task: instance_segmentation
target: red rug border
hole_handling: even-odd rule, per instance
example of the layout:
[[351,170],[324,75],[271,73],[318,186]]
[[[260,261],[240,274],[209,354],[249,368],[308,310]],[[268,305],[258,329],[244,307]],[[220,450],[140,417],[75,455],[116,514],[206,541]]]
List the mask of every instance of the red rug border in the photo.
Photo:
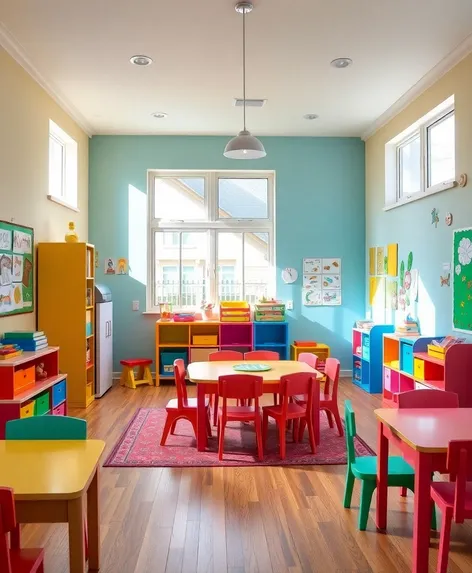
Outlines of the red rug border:
[[[252,461],[246,465],[242,465],[241,462],[226,462],[221,465],[210,464],[208,465],[182,466],[174,465],[138,465],[140,466],[113,463],[112,461],[120,447],[128,431],[142,410],[152,410],[157,409],[151,407],[145,408],[140,406],[136,411],[122,432],[115,445],[103,464],[103,467],[118,468],[128,468],[132,469],[141,468],[158,468],[169,467],[171,468],[182,467],[186,469],[201,468],[236,467],[291,467],[298,468],[347,465],[346,463],[329,462],[320,464],[293,464],[285,463],[269,465],[265,464],[261,464],[256,460]],[[372,455],[376,455],[374,450],[366,443],[364,439],[357,435],[356,438]]]

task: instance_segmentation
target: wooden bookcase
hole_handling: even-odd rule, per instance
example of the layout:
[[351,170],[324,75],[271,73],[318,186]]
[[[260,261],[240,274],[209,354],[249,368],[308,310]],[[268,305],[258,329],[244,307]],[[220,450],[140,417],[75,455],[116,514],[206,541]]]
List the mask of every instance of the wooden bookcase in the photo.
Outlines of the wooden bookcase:
[[370,331],[354,328],[352,337],[353,369],[353,374],[352,379],[353,383],[368,393],[382,393],[382,346],[384,333],[394,333],[394,326],[386,324],[379,324],[373,326]]
[[[59,348],[49,347],[36,352],[25,352],[17,357],[0,361],[0,439],[5,439],[5,425],[7,421],[35,415],[67,415],[67,409],[66,399],[67,393],[67,375],[59,372]],[[48,376],[42,380],[36,380],[36,368],[38,364],[43,364]]]
[[472,387],[470,383],[472,375],[472,344],[457,344],[446,350],[444,361],[428,354],[427,347],[433,339],[439,340],[444,337],[403,337],[392,334],[384,336],[383,345],[383,398],[386,406],[397,407],[399,394],[410,390],[430,388],[454,392],[458,394],[460,407],[472,407]]
[[61,348],[60,359],[60,368],[68,373],[68,405],[75,407],[86,407],[93,402],[95,393],[94,363],[95,347],[95,253],[94,246],[86,243],[39,243],[38,251],[38,328],[44,331],[50,343]]

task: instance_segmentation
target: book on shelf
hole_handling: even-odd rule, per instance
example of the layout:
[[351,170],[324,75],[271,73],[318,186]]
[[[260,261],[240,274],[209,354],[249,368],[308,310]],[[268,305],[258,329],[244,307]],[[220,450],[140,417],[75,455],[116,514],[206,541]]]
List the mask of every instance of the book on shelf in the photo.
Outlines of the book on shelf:
[[360,320],[356,321],[356,327],[361,330],[370,331],[375,325],[375,323],[371,320],[365,319],[367,320]]
[[32,339],[34,340],[43,338],[45,335],[43,331],[23,331],[19,330],[17,331],[12,331],[4,333],[3,338],[6,339]]

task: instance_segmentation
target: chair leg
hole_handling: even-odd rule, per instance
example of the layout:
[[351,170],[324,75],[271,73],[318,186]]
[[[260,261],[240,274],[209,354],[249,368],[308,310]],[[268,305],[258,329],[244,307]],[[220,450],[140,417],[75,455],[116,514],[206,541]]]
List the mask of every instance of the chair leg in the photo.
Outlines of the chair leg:
[[407,489],[406,487],[402,487],[401,490],[401,497],[407,497]]
[[282,460],[285,459],[286,453],[286,441],[285,428],[285,424],[281,423],[278,424],[279,428],[279,439],[280,457]]
[[316,454],[316,439],[312,420],[310,419],[305,423],[307,423],[309,438],[312,454]]
[[329,427],[332,428],[334,427],[333,421],[333,417],[331,411],[327,410],[325,410],[328,421]]
[[277,405],[278,404],[278,400],[277,396],[278,396],[275,392],[273,395],[274,405]]
[[344,436],[344,431],[339,411],[336,403],[336,407],[334,411],[333,410],[333,415],[335,420],[338,431],[340,437]]
[[10,543],[11,549],[20,549],[20,526],[18,523],[15,528],[11,531],[10,536]]
[[437,524],[436,507],[434,502],[432,500],[431,505],[431,528],[433,531],[437,531]]
[[171,435],[175,435],[175,430],[177,422],[177,420],[175,420],[172,425],[170,431]]
[[448,558],[450,543],[450,538],[452,519],[452,512],[446,510],[443,514],[443,521],[441,529],[438,559],[437,573],[447,573]]
[[260,460],[262,460],[264,455],[263,452],[262,431],[262,427],[260,414],[256,416],[255,420],[256,442],[257,442],[258,458]]
[[211,423],[210,420],[211,413],[208,414],[210,415],[206,417],[206,423],[207,433],[208,437],[212,437]]
[[304,418],[300,420],[300,426],[299,430],[298,441],[301,442],[303,441],[304,433],[306,426],[306,421]]
[[358,527],[360,531],[365,531],[366,529],[368,519],[372,496],[374,491],[376,487],[376,481],[366,480],[362,481],[361,491],[360,506],[358,522]]
[[213,425],[216,426],[218,425],[218,408],[219,398],[218,394],[214,394],[214,404],[213,421]]
[[296,444],[299,440],[300,442],[299,435],[300,419],[294,419],[293,421],[292,436],[292,441]]
[[218,457],[219,461],[223,461],[224,442],[225,424],[221,418],[219,420],[220,433],[219,431],[219,438]]
[[343,505],[344,508],[350,508],[355,480],[355,476],[350,469],[350,467],[348,467],[346,475],[345,486]]
[[160,443],[161,446],[165,446],[167,438],[172,426],[173,426],[174,422],[173,416],[168,413],[167,412],[167,416]]
[[268,432],[268,416],[264,411],[263,416],[262,433],[262,437],[264,445],[266,444]]

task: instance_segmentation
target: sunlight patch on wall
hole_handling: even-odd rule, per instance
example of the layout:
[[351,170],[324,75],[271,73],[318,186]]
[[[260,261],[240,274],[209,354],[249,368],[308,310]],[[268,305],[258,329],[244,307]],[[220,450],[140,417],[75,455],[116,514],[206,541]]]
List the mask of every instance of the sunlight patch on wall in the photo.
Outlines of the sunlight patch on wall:
[[128,237],[129,275],[136,280],[145,285],[147,284],[147,198],[146,194],[129,184],[128,189]]
[[419,276],[418,287],[418,295],[417,312],[422,336],[436,336],[436,311],[435,306],[429,295],[423,282]]

